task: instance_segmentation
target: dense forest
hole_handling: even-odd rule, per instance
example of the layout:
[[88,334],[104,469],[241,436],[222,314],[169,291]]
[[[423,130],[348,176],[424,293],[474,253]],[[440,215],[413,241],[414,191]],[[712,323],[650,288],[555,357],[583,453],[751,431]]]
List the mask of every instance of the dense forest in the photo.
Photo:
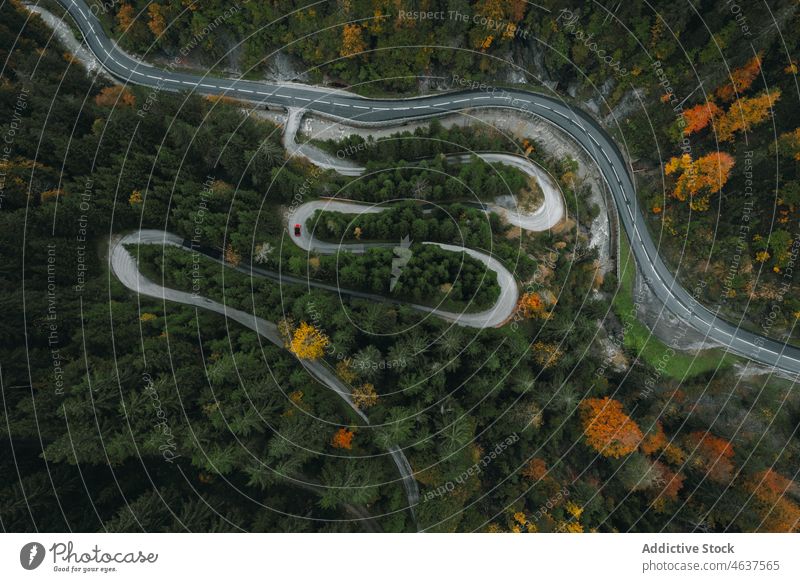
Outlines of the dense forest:
[[407,202],[387,208],[386,212],[349,216],[338,212],[318,211],[310,222],[318,239],[331,241],[382,240],[398,241],[408,234],[415,241],[434,241],[461,245],[478,249],[487,249],[491,247],[493,227],[502,228],[501,224],[496,219],[494,224],[487,219],[486,214],[477,209],[459,204],[449,205],[446,211],[440,208],[432,208],[427,211],[418,204]]
[[[597,252],[585,248],[586,223],[536,235],[504,228],[491,218],[467,246],[490,244],[523,286],[517,317],[502,328],[466,329],[396,304],[359,300],[305,285],[272,283],[236,268],[252,263],[311,277],[314,270],[346,271],[287,243],[282,216],[298,191],[310,200],[360,182],[317,173],[307,163],[284,157],[277,128],[220,99],[124,88],[91,76],[18,2],[0,4],[0,106],[4,141],[0,194],[0,295],[6,313],[0,324],[0,383],[3,400],[0,448],[0,523],[5,531],[542,531],[789,531],[797,528],[800,515],[797,475],[800,402],[791,382],[769,376],[741,375],[731,363],[673,378],[660,372],[656,363],[618,340],[625,329],[614,302],[622,281],[598,274]],[[169,230],[223,252],[223,262],[201,259],[203,294],[280,324],[286,345],[274,345],[234,321],[206,311],[134,295],[108,271],[108,235],[145,227]],[[373,1],[322,4],[276,21],[292,3],[247,2],[201,42],[211,59],[228,51],[225,40],[259,31],[242,50],[242,67],[255,65],[270,48],[296,39],[353,10],[381,10]],[[475,52],[450,51],[452,62],[437,52],[399,50],[396,59],[339,60],[325,73],[351,83],[358,78],[412,75],[436,66],[490,73],[492,52],[512,51],[523,35],[489,39],[484,26],[453,29]],[[112,25],[123,29],[126,46],[143,51],[160,35],[160,49],[168,55],[227,8],[183,2],[151,4],[146,18],[132,19],[147,3],[116,5]],[[429,24],[388,28],[386,34],[368,25],[293,44],[298,57],[318,64],[367,43],[375,47],[418,43],[435,29]],[[426,247],[414,249],[421,262],[399,283],[404,294],[429,296],[453,281],[452,270],[463,259]],[[142,271],[165,286],[189,289],[193,255],[180,249],[140,246],[138,255]],[[445,193],[454,181],[472,189],[495,169],[439,171],[399,163],[413,156],[385,157],[387,188],[404,188],[439,173]],[[488,0],[475,3],[566,45],[569,38],[525,4]],[[325,361],[352,390],[356,407],[369,413],[369,425],[337,395],[308,376],[301,360]],[[699,157],[667,164],[673,193],[653,221],[663,221],[701,198],[690,187],[682,201],[680,178]],[[413,515],[387,450],[396,445],[406,454],[421,490]],[[563,188],[570,209],[587,203],[585,185],[567,177],[570,160],[543,160]],[[445,230],[446,219],[401,206],[409,229]],[[642,58],[630,37],[605,33],[630,72]],[[678,62],[675,45],[644,16],[640,33],[654,35],[663,62]],[[698,29],[690,12],[672,3],[663,9],[682,35]],[[519,148],[490,130],[459,130],[497,150]],[[375,277],[386,270],[350,257],[354,285],[361,272]],[[437,202],[466,223],[471,212],[445,196]],[[548,57],[547,68],[569,80],[571,68]],[[478,286],[466,278],[456,298],[466,300]],[[601,21],[601,6],[586,7],[587,22]],[[184,10],[192,17],[180,26],[163,26]],[[387,237],[403,234],[402,220],[386,226]],[[405,80],[383,89],[415,88]],[[469,1],[448,3],[468,12]],[[724,37],[735,46],[736,29]],[[590,73],[594,56],[583,54]],[[334,220],[329,235],[343,231]]]
[[[416,91],[420,84],[448,84],[461,77],[522,82],[595,93],[600,87],[613,104],[634,84],[642,86],[661,82],[652,61],[660,60],[674,85],[685,80],[696,86],[696,69],[720,81],[728,76],[723,68],[715,67],[723,53],[727,59],[747,59],[751,42],[771,42],[778,32],[771,31],[773,18],[788,28],[796,14],[788,1],[751,5],[745,10],[710,0],[687,6],[677,3],[603,5],[569,0],[546,0],[535,4],[519,0],[432,0],[420,3],[407,0],[336,0],[317,4],[296,0],[277,2],[204,2],[202,8],[192,0],[134,1],[114,3],[101,12],[108,31],[118,37],[126,48],[143,54],[176,57],[190,65],[193,59],[205,65],[232,66],[249,75],[262,75],[274,54],[283,52],[299,61],[298,69],[316,83],[323,80],[359,87],[366,91]],[[607,55],[598,55],[597,47],[606,48]]]
[[278,54],[292,57],[304,80],[340,85],[369,94],[464,88],[463,80],[522,84],[553,91],[604,118],[633,159],[640,195],[652,218],[652,227],[666,258],[687,288],[703,284],[702,300],[731,320],[772,337],[799,342],[800,293],[791,267],[800,252],[797,161],[798,142],[797,34],[780,35],[780,30],[796,30],[800,25],[797,7],[788,0],[748,5],[710,0],[692,3],[621,3],[615,6],[559,0],[530,3],[519,0],[453,0],[420,3],[382,0],[338,0],[309,6],[304,2],[205,2],[201,11],[190,0],[120,2],[103,13],[107,29],[127,48],[147,56],[176,59],[186,66],[221,66],[261,78]]

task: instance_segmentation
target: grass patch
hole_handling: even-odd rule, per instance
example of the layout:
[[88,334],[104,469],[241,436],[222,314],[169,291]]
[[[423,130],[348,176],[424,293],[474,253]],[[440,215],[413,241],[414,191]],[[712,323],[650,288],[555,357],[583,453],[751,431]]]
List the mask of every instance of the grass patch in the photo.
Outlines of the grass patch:
[[659,339],[642,323],[637,319],[633,294],[636,272],[636,264],[626,235],[621,232],[620,243],[620,284],[613,301],[614,311],[621,320],[625,328],[624,345],[634,356],[645,361],[651,366],[662,370],[665,375],[678,380],[682,380],[705,373],[730,367],[738,358],[724,350],[716,348],[702,351],[696,354],[675,351],[672,355],[669,347]]

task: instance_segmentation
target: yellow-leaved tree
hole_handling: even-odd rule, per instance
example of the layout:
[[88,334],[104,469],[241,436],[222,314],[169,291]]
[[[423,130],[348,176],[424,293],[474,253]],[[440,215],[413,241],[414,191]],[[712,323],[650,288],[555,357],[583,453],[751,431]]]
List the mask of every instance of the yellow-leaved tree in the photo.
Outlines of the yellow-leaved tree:
[[792,131],[781,135],[778,142],[780,151],[786,155],[791,155],[796,161],[800,161],[800,127]]
[[543,341],[536,341],[531,348],[533,357],[537,364],[544,369],[550,368],[560,360],[563,355],[563,351],[559,348],[557,344]]
[[781,89],[774,88],[763,92],[753,97],[746,97],[740,98],[733,102],[728,110],[715,124],[720,141],[729,141],[733,139],[735,133],[741,131],[748,131],[754,126],[765,120],[770,116],[773,106],[781,97]]
[[340,51],[340,56],[344,57],[348,57],[362,53],[368,48],[363,38],[362,28],[357,24],[346,24],[343,30],[341,50]]
[[376,404],[378,400],[378,395],[372,383],[366,383],[353,389],[352,394],[353,403],[360,409],[370,408]]
[[326,335],[307,322],[301,322],[300,326],[294,330],[290,344],[290,350],[298,357],[302,359],[316,360],[322,357],[325,352],[325,348],[329,345],[330,341]]
[[673,157],[665,166],[666,175],[678,174],[672,196],[681,201],[690,200],[690,205],[693,210],[699,211],[708,210],[709,195],[719,192],[728,180],[731,170],[735,164],[733,157],[725,152],[713,152],[694,161],[688,153],[678,157]]

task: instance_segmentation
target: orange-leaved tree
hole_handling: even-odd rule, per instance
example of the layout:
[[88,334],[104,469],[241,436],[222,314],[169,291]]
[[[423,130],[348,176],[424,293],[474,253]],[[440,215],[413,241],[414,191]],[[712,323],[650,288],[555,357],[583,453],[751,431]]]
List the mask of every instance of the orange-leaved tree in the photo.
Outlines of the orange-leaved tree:
[[700,211],[707,209],[709,196],[720,191],[729,178],[731,170],[735,164],[733,157],[725,152],[713,152],[693,161],[689,154],[685,154],[679,157],[673,157],[665,166],[666,175],[678,174],[672,196],[683,202],[689,197],[691,209]]
[[147,22],[147,26],[156,38],[160,38],[161,36],[167,28],[167,21],[164,17],[164,7],[152,2],[147,7],[147,12],[151,19]]
[[98,95],[96,95],[94,100],[97,105],[103,107],[126,106],[133,107],[136,101],[134,95],[126,89],[120,85],[114,85],[112,86],[103,88]]
[[334,434],[331,441],[331,445],[335,448],[347,449],[348,450],[352,448],[352,441],[355,433],[345,428],[339,428]]
[[731,74],[731,82],[719,87],[716,92],[717,96],[724,101],[729,101],[749,88],[761,70],[761,54],[760,52],[747,62],[743,67],[734,70]]
[[701,103],[683,111],[682,115],[685,123],[685,127],[684,131],[686,135],[690,135],[699,131],[707,127],[712,120],[718,117],[722,114],[722,110],[714,103],[710,101],[705,103]]
[[300,326],[294,330],[290,345],[290,350],[298,357],[302,359],[316,360],[323,356],[330,341],[327,336],[312,325],[305,322],[301,322]]
[[526,466],[522,469],[521,474],[525,477],[533,481],[538,481],[545,477],[547,473],[547,466],[545,462],[542,458],[535,457],[529,461]]
[[148,13],[150,18],[147,25],[155,37],[160,38],[164,33],[166,29],[166,20],[164,14],[164,10],[162,6],[156,3],[152,3],[148,5]]
[[538,317],[543,311],[545,306],[539,293],[535,292],[527,292],[522,295],[518,303],[518,309],[521,315],[526,318],[531,318]]
[[342,42],[340,53],[340,56],[347,57],[360,54],[366,50],[367,46],[363,38],[362,29],[358,24],[346,24],[343,29]]
[[607,397],[603,398],[590,398],[583,401],[580,406],[580,413],[585,435],[587,439],[587,444],[606,457],[618,458],[629,454],[636,450],[642,440],[643,435],[639,427],[623,410],[622,404],[618,401]]
[[[502,23],[503,26],[496,27],[495,31],[501,34],[502,38],[509,39],[515,36],[518,24],[524,17],[528,2],[524,0],[479,0],[474,7],[476,14],[490,22]],[[488,48],[494,39],[494,34],[487,34],[488,28],[482,34],[477,31],[477,38],[482,39],[475,47]]]
[[684,476],[671,470],[666,465],[656,460],[653,465],[653,469],[656,473],[657,494],[659,497],[659,501],[672,500],[676,500],[679,492],[683,485]]
[[241,256],[239,252],[230,243],[225,247],[224,258],[225,262],[230,265],[234,267],[238,267],[241,262]]
[[771,469],[767,469],[752,476],[745,484],[746,489],[751,492],[756,500],[756,506],[764,519],[757,529],[775,532],[795,532],[800,530],[800,507],[793,499],[797,499],[800,495],[800,488],[798,484]]
[[728,483],[732,479],[735,468],[732,462],[734,451],[730,442],[714,435],[707,431],[694,431],[687,436],[687,446],[692,452],[691,463],[706,472],[707,477],[712,481],[720,483]]
[[133,6],[129,4],[123,4],[118,11],[116,15],[116,19],[118,28],[118,31],[124,33],[135,21],[135,15]]
[[668,443],[668,441],[660,421],[656,421],[655,425],[651,431],[643,438],[641,445],[641,451],[645,454],[650,455],[663,449]]
[[763,92],[753,97],[746,97],[740,98],[733,102],[726,113],[715,123],[718,137],[722,141],[730,141],[736,132],[743,131],[749,131],[751,127],[756,125],[767,119],[770,115],[774,104],[781,98],[781,91],[777,87]]

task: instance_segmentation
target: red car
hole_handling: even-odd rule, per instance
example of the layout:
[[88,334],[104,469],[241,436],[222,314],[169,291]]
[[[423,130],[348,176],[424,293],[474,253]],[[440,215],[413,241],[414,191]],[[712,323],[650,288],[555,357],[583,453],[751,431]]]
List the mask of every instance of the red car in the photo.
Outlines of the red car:
[[298,237],[301,235],[301,226],[299,223],[294,225],[294,234],[297,238]]

